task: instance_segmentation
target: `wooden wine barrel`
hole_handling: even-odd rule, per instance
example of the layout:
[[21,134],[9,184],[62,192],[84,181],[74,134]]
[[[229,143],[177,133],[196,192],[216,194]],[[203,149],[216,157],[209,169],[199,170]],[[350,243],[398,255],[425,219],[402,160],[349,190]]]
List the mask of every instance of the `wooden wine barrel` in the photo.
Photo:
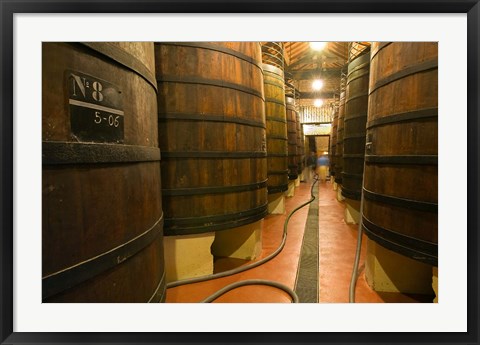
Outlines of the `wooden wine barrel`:
[[363,53],[348,64],[348,69],[345,98],[344,132],[343,145],[343,161],[342,184],[342,195],[346,198],[360,201],[361,197],[364,163],[367,113],[368,107],[368,92],[369,78],[370,58],[369,49],[362,52]]
[[284,192],[288,189],[288,164],[287,160],[288,150],[287,125],[286,116],[284,74],[282,69],[268,64],[263,64],[264,76],[265,109],[266,123],[267,153],[267,177],[268,175],[267,189],[269,194]]
[[306,165],[306,158],[307,152],[305,146],[305,138],[303,124],[300,124],[300,136],[301,140],[300,143],[301,157],[301,161],[302,171],[305,169]]
[[288,160],[289,180],[294,180],[298,178],[297,138],[297,112],[295,108],[295,100],[290,97],[286,97],[286,109],[287,123],[288,145]]
[[297,165],[297,171],[299,175],[300,175],[305,167],[305,162],[304,164],[305,158],[304,148],[303,135],[303,126],[300,121],[300,116],[297,111],[296,118],[296,131],[297,137],[296,141]]
[[336,110],[334,114],[331,130],[331,135],[330,133],[331,139],[330,161],[330,175],[336,178],[337,152],[336,154],[337,148],[337,142],[338,120],[338,110]]
[[162,179],[165,219],[165,235],[179,235],[201,233],[234,228],[258,221],[267,215],[267,169],[266,132],[263,75],[260,44],[249,42],[230,42],[184,43],[155,43],[156,75],[158,86],[159,145],[162,151]]
[[165,279],[163,241],[163,220],[160,175],[160,151],[158,147],[156,86],[154,74],[153,43],[106,43],[43,43],[42,48],[42,296],[43,302],[157,302],[165,299]]
[[438,44],[433,42],[401,42],[397,43],[372,43],[367,130],[367,139],[365,160],[363,226],[369,238],[389,249],[419,261],[437,266],[438,216],[438,157]]
[[335,182],[340,185],[342,185],[343,181],[342,175],[344,163],[343,153],[344,147],[343,138],[344,140],[344,127],[345,109],[346,95],[345,91],[346,77],[342,72],[342,80],[341,85],[339,105],[338,118],[337,137],[336,148],[336,164],[335,169],[336,173],[335,178]]

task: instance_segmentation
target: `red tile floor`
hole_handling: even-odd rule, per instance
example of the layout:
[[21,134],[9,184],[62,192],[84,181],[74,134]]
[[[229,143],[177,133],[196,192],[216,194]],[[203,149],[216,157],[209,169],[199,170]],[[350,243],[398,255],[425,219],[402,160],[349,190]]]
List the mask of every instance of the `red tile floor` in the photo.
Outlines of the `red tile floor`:
[[[348,303],[350,282],[357,240],[357,225],[349,225],[344,222],[344,206],[337,199],[331,183],[327,181],[322,183],[318,182],[318,199],[313,202],[319,202],[319,303]],[[309,204],[295,213],[289,221],[287,239],[284,249],[274,258],[261,266],[227,277],[167,289],[166,303],[187,303],[198,302],[231,283],[248,279],[263,279],[276,281],[294,288]],[[295,196],[286,199],[286,215],[268,215],[264,221],[262,252],[260,259],[273,252],[281,243],[284,222],[288,214],[297,206],[310,199],[311,183],[302,183],[295,190]],[[216,303],[291,303],[291,298],[286,292],[269,286],[260,285],[240,287],[225,294],[214,301]],[[364,262],[366,241],[364,236],[359,267],[360,273],[356,288],[356,302],[365,303],[406,302],[406,303],[431,302],[430,297],[395,293],[377,293],[367,285],[364,275]],[[217,259],[215,263],[215,273],[250,263],[239,259]]]

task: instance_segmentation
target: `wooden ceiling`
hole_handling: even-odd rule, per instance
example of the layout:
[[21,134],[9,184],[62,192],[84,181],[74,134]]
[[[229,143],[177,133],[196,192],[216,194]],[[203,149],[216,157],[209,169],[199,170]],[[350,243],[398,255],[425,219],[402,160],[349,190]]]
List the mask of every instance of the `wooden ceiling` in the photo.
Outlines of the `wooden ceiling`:
[[284,42],[284,57],[289,68],[297,70],[302,69],[308,69],[317,68],[320,64],[322,68],[335,68],[342,67],[346,62],[348,58],[348,42],[328,42],[322,51],[316,51],[310,48],[310,42]]
[[[342,67],[345,70],[349,60],[351,60],[358,55],[369,46],[369,42],[327,42],[325,47],[320,51],[313,50],[310,45],[310,42],[263,42],[262,51],[271,56],[275,55],[279,51],[283,51],[283,67],[287,78],[292,82],[299,93],[299,105],[312,105],[315,99],[320,98],[324,100],[324,104],[338,101],[340,90],[340,86]],[[315,79],[321,79],[324,84],[323,88],[318,91],[313,91],[312,84]]]

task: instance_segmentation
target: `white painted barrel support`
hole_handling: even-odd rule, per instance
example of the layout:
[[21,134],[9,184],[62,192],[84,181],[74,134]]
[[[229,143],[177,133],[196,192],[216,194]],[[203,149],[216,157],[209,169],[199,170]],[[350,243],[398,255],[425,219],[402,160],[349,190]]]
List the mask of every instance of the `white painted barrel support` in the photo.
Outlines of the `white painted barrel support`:
[[256,222],[232,229],[217,231],[215,235],[215,239],[211,247],[212,254],[216,257],[224,257],[248,260],[253,260],[260,256],[262,249],[262,239],[263,219]]
[[164,236],[165,261],[166,281],[169,282],[200,276],[208,275],[213,273],[213,257],[210,249],[215,237],[215,232],[188,235],[174,236]]
[[288,188],[286,192],[285,190],[285,196],[288,197],[292,197],[294,196],[295,188],[295,180],[289,180],[288,184]]
[[271,214],[284,214],[285,212],[285,195],[282,191],[281,193],[268,194],[268,213]]
[[341,194],[342,189],[341,185],[337,185],[337,201],[341,202],[344,201],[345,198],[343,197],[342,192]]
[[360,201],[355,200],[347,198],[345,198],[345,215],[344,219],[347,224],[359,224],[360,220]]
[[302,182],[306,182],[308,174],[308,170],[307,169],[309,168],[304,168],[302,172],[299,177],[301,183]]
[[295,187],[299,187],[300,185],[300,177],[296,177],[298,178],[294,180],[295,184]]
[[374,242],[367,238],[367,248],[365,266],[365,277],[368,284],[373,290],[380,292],[394,292],[418,294],[433,295],[432,282],[432,266],[420,262],[409,258],[387,249]]

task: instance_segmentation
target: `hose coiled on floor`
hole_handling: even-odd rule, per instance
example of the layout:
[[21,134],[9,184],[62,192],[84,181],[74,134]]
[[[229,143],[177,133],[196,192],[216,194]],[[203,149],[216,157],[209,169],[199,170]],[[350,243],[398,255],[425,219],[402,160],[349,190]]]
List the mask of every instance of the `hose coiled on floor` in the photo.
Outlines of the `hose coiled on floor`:
[[299,303],[299,299],[296,293],[291,289],[285,285],[274,281],[265,280],[261,279],[249,279],[251,280],[246,280],[230,284],[204,299],[199,303],[209,303],[213,301],[227,292],[239,287],[250,285],[266,285],[281,289],[288,293],[292,298],[292,303]]
[[[286,243],[288,222],[295,212],[314,201],[315,197],[313,194],[313,189],[318,180],[318,176],[316,173],[310,190],[311,198],[297,207],[289,213],[284,223],[282,241],[279,247],[274,252],[262,259],[245,266],[209,275],[170,282],[166,284],[167,289],[183,285],[205,281],[225,277],[246,271],[259,266],[269,261],[278,255],[283,249]],[[292,298],[292,303],[298,303],[298,297],[295,292],[288,287],[280,283],[272,281],[260,279],[251,279],[234,283],[226,286],[212,295],[201,301],[203,303],[207,303],[211,302],[225,293],[239,287],[249,285],[266,285],[275,287],[283,290],[289,294]]]

